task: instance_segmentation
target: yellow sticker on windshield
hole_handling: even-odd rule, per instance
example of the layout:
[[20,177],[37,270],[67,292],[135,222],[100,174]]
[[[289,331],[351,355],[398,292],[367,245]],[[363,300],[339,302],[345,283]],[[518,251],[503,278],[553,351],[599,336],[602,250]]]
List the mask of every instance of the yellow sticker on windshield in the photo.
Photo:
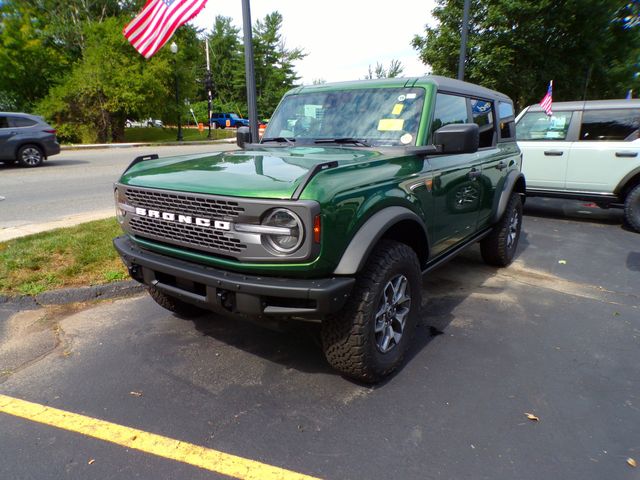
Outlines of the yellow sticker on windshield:
[[398,103],[396,104],[395,104],[392,111],[392,115],[398,115],[402,112],[404,104]]
[[377,131],[400,131],[403,129],[404,119],[380,119],[378,124]]

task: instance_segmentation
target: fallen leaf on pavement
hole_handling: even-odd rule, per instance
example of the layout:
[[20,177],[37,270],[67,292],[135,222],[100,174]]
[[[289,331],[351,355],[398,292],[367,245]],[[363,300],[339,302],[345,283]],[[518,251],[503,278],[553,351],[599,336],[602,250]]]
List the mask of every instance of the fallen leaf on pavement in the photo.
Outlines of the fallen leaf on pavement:
[[92,465],[95,461],[95,459],[91,459],[88,461],[88,465]]
[[133,391],[132,391],[128,393],[133,396],[140,397],[143,395],[141,392]]
[[632,467],[637,467],[637,463],[635,459],[631,458],[627,458],[627,463]]
[[524,414],[529,420],[536,421],[536,422],[539,421],[539,417],[538,417],[531,413],[524,413]]
[[564,265],[567,263],[566,260],[559,260],[558,263]]

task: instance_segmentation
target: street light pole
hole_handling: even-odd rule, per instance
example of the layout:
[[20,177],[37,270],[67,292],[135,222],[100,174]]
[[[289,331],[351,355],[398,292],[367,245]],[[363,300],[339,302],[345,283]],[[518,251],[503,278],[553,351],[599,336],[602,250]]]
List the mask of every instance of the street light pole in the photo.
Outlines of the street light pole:
[[173,61],[174,70],[175,88],[175,93],[177,113],[177,118],[178,122],[177,141],[183,141],[183,138],[181,122],[180,104],[179,85],[179,81],[178,76],[176,56],[178,51],[178,45],[173,41],[170,46],[170,50],[174,56]]
[[458,75],[458,80],[464,80],[465,67],[466,57],[467,43],[468,29],[469,20],[470,0],[464,0],[463,15],[461,34],[461,41],[459,58]]
[[210,68],[209,47],[208,42],[208,38],[205,38],[206,58],[206,66],[205,87],[207,91],[208,107],[208,134],[207,138],[212,139],[211,126],[212,100],[212,77]]

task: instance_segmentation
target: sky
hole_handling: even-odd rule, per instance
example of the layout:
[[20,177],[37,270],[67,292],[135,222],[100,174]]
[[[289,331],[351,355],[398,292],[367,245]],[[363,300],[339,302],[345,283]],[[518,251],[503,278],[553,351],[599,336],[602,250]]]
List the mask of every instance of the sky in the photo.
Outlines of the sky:
[[[301,47],[309,55],[295,65],[302,83],[309,84],[318,78],[328,82],[361,79],[367,75],[369,65],[374,69],[378,61],[387,68],[392,59],[400,60],[404,68],[403,76],[420,76],[427,73],[427,67],[421,63],[415,50],[411,47],[410,42],[415,34],[423,34],[425,23],[433,24],[431,12],[435,5],[435,0],[395,0],[391,1],[353,0],[324,0],[317,2],[298,0],[253,0],[251,4],[252,23],[277,9],[283,16],[282,34],[287,48]],[[232,18],[236,27],[242,29],[242,15],[241,0],[209,0],[205,8],[191,23],[207,30],[211,30],[216,14]]]

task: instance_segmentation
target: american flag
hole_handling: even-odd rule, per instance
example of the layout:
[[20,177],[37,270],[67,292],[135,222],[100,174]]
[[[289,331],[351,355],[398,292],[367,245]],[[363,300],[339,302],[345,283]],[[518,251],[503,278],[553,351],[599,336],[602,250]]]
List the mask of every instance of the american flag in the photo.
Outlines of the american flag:
[[546,115],[551,116],[552,114],[552,92],[553,80],[551,80],[549,84],[547,92],[540,102],[540,105],[546,114]]
[[123,34],[136,50],[147,59],[153,56],[171,37],[177,28],[197,15],[205,5],[208,0],[147,0],[143,9],[123,30]]

